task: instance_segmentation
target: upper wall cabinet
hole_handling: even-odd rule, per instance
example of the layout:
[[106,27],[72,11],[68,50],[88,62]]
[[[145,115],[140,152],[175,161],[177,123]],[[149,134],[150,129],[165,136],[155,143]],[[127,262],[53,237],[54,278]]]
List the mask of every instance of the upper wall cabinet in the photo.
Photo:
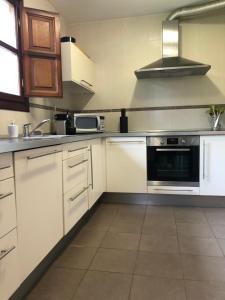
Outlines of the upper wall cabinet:
[[62,97],[62,87],[61,64],[60,32],[60,26],[59,17],[57,14],[34,9],[24,8],[23,11],[22,18],[23,60],[24,64],[25,92],[26,96],[49,97]]
[[74,91],[82,93],[83,92],[94,93],[94,78],[95,80],[94,71],[94,64],[74,43],[70,42],[61,42],[62,60],[62,66],[63,82],[64,86],[72,88]]

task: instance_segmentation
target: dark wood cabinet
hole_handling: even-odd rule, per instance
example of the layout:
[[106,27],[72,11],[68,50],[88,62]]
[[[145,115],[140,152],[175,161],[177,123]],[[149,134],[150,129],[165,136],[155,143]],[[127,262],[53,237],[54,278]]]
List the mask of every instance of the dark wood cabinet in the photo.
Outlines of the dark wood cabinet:
[[62,80],[61,61],[60,38],[60,23],[58,14],[28,8],[24,8],[22,15],[22,42],[23,56],[24,76],[25,96],[50,97],[62,97]]

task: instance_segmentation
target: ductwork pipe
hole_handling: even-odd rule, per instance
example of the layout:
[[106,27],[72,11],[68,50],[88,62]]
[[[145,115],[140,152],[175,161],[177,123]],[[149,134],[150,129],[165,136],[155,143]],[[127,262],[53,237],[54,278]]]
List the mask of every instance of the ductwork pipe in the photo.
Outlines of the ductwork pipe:
[[217,0],[215,1],[211,1],[203,4],[188,6],[180,8],[177,9],[173,12],[167,17],[167,21],[171,21],[175,19],[179,19],[183,17],[192,17],[198,15],[205,14],[211,12],[215,10],[224,9],[225,7],[225,0]]

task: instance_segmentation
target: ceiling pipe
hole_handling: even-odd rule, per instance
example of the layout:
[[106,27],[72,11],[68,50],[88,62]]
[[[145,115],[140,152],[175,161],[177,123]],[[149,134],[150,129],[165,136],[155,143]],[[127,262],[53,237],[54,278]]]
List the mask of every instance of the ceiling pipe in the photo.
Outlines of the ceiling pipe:
[[197,15],[206,14],[215,10],[224,9],[225,7],[225,0],[214,0],[216,1],[211,1],[206,3],[195,5],[188,6],[180,8],[179,8],[174,11],[168,16],[166,20],[169,21],[176,20],[174,19],[179,19],[183,17],[192,17]]

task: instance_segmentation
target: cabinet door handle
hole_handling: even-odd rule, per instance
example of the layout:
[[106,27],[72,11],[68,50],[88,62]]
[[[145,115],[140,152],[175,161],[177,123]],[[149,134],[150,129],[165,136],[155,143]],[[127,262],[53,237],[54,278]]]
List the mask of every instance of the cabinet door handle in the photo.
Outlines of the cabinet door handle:
[[85,187],[74,196],[68,199],[71,201],[72,202],[75,200],[83,193],[90,187],[88,186],[86,187]]
[[13,194],[12,192],[9,192],[5,194],[0,194],[0,200],[5,198]]
[[91,87],[92,87],[94,86],[85,80],[81,80],[81,82],[83,82],[87,84]]
[[28,161],[29,160],[30,160],[46,156],[62,152],[62,150],[56,150],[51,152],[40,154],[41,155],[27,156]]
[[82,148],[72,149],[68,150],[69,154],[71,152],[74,152],[80,150],[88,149],[88,147],[80,147]]
[[1,250],[0,251],[0,260],[1,260],[6,256],[17,247],[13,246],[7,249]]
[[8,166],[4,166],[0,167],[0,171],[1,170],[7,169],[11,167],[11,165],[6,165]]
[[73,168],[88,161],[88,159],[84,159],[86,160],[82,160],[82,161],[77,163],[73,165],[68,165],[69,168]]
[[203,179],[204,181],[206,177],[205,176],[205,160],[206,156],[205,155],[205,149],[206,151],[205,147],[206,149],[205,139],[203,142]]
[[94,184],[93,171],[93,165],[92,150],[92,146],[90,146],[90,153],[91,167],[91,185],[93,191]]

